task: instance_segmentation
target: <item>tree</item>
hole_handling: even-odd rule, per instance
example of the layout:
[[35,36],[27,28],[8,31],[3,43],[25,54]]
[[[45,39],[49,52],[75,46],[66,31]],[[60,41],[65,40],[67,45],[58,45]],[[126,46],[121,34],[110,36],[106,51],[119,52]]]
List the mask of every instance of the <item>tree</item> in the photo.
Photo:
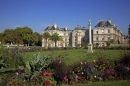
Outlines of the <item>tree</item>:
[[109,42],[111,41],[107,41],[106,43],[107,47],[109,47],[111,43]]
[[30,28],[26,26],[27,27],[18,27],[15,29],[15,33],[16,32],[18,37],[20,40],[19,39],[20,42],[23,41],[23,43],[28,45],[28,46],[33,44],[34,39],[33,34],[33,30]]
[[111,39],[110,42],[112,44],[114,44],[114,39]]
[[11,43],[15,44],[17,41],[17,35],[13,29],[5,29],[5,31],[3,33],[3,39],[5,43]]
[[51,40],[55,42],[55,49],[57,46],[56,47],[57,41],[63,40],[61,38],[61,35],[60,37],[58,33],[54,33],[50,38]]
[[47,48],[47,42],[49,41],[47,41],[50,37],[50,36],[49,32],[44,32],[42,35],[42,36],[45,40],[46,44],[45,42],[45,48]]
[[18,39],[17,40],[18,44],[24,44],[23,40],[22,33],[23,28],[19,27],[18,26],[15,30],[15,31],[17,34]]
[[129,23],[128,33],[130,36],[130,25]]
[[37,42],[35,42],[35,45],[40,46],[41,46],[42,42],[42,35],[38,34],[40,33],[35,32],[34,33],[36,36]]
[[23,41],[23,42],[29,46],[33,40],[33,34],[32,36],[33,32],[32,29],[28,27],[23,27],[22,33]]
[[130,46],[130,39],[128,39],[128,43]]
[[3,40],[3,33],[0,33],[0,42],[4,41]]

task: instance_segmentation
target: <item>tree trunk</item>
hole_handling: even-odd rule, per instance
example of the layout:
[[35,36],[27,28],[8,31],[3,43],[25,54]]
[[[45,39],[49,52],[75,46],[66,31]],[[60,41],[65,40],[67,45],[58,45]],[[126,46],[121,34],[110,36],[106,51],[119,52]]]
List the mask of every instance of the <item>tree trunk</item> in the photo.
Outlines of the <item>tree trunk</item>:
[[56,45],[57,42],[55,40],[55,50],[57,46]]

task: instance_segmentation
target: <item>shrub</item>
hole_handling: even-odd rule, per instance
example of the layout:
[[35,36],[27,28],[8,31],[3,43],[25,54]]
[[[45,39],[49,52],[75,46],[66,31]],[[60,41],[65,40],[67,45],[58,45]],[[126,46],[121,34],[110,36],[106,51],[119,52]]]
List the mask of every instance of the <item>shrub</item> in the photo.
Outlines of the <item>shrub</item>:
[[115,69],[117,72],[119,77],[123,79],[130,79],[130,53],[126,52],[125,53],[122,58],[119,59],[115,61],[115,65],[116,65]]

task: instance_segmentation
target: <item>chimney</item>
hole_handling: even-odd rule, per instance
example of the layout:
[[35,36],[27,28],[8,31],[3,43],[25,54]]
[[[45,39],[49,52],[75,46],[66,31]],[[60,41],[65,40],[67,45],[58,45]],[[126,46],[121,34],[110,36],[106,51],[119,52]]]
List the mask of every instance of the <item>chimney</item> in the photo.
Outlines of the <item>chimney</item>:
[[115,23],[113,23],[114,28],[115,27]]
[[65,30],[67,30],[67,26],[66,25]]
[[57,28],[56,22],[54,25],[54,28]]
[[98,19],[98,24],[100,21],[100,19]]
[[108,21],[111,25],[111,19],[109,17]]

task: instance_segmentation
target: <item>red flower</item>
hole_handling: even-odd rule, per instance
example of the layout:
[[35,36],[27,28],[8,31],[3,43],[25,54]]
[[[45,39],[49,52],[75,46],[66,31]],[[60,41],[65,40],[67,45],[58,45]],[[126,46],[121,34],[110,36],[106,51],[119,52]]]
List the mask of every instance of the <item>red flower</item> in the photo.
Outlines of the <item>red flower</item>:
[[11,79],[9,76],[8,81],[12,81],[12,77]]
[[25,73],[25,69],[23,69],[19,72],[24,73]]
[[34,74],[30,74],[30,77],[34,76],[32,75]]
[[47,75],[47,72],[46,71],[42,71],[42,75],[45,75],[43,76]]
[[49,72],[46,74],[49,76],[51,76],[51,73]]
[[79,81],[81,78],[79,75],[78,77]]
[[112,66],[108,67],[111,69],[112,69]]

